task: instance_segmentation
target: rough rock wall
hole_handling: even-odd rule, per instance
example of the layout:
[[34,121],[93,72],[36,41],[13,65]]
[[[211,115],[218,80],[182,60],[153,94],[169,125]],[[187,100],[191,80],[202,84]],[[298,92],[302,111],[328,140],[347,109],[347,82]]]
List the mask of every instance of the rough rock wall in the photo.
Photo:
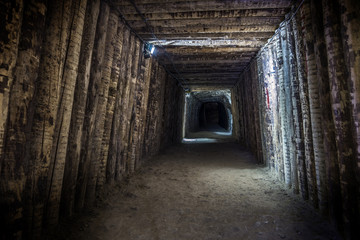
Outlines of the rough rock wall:
[[[178,127],[182,125],[182,121],[184,110],[184,105],[182,99],[184,99],[184,91],[175,84],[176,80],[169,75],[167,76],[165,87],[164,107],[163,112],[162,123],[163,135],[161,139],[161,146],[164,147],[168,146],[172,143],[177,142],[181,142],[182,138],[182,129]],[[172,131],[172,129],[177,129],[177,131]]]
[[202,101],[198,98],[194,96],[194,93],[187,93],[186,96],[186,101],[185,108],[186,106],[185,132],[185,136],[187,136],[189,132],[195,132],[199,130],[199,123],[200,118],[199,114],[202,103]]
[[0,42],[0,185],[1,239],[38,239],[46,227],[52,227],[57,223],[60,216],[70,216],[93,204],[97,192],[105,184],[110,184],[121,179],[136,170],[144,159],[151,157],[166,145],[180,141],[183,90],[176,83],[154,59],[144,59],[142,52],[143,44],[124,24],[116,11],[103,1],[97,0],[62,0],[56,1],[31,0],[27,1],[0,1],[1,34]]
[[230,115],[229,117],[226,109],[222,103],[218,103],[219,122],[219,125],[225,129],[228,130],[230,130],[230,120],[229,122]]
[[359,1],[348,0],[314,1],[306,0],[292,18],[295,9],[280,26],[272,40],[261,50],[232,92],[235,111],[235,132],[239,141],[253,151],[258,157],[260,161],[264,160],[271,169],[287,186],[307,199],[325,215],[330,217],[337,225],[347,239],[358,239],[360,235],[360,204],[359,124],[359,114],[360,40],[359,30],[360,18],[357,13],[360,8]]
[[259,114],[259,106],[257,97],[259,88],[258,86],[257,75],[256,71],[257,65],[253,62],[247,72],[243,73],[241,77],[238,84],[232,89],[231,97],[233,118],[234,119],[233,126],[233,134],[240,144],[252,150],[253,153],[257,154],[257,159],[262,163],[262,155],[260,154],[262,150],[261,143],[260,131]]

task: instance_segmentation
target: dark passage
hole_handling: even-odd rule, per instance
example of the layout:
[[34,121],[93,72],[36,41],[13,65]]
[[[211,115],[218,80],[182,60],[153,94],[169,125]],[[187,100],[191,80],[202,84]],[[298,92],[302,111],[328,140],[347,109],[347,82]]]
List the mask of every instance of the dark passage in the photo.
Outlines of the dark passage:
[[217,125],[228,131],[229,131],[229,125],[227,113],[223,104],[218,102],[205,102],[207,103],[203,103],[200,109],[199,115],[199,121],[200,121],[199,125],[200,129],[210,129],[214,127],[214,125]]

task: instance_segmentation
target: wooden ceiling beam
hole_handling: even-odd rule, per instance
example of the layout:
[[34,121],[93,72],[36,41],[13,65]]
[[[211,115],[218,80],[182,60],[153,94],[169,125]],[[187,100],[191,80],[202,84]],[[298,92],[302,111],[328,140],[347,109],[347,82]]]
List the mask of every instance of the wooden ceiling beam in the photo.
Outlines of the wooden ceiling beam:
[[212,86],[227,87],[231,87],[235,85],[236,83],[236,81],[229,81],[227,82],[222,82],[224,83],[218,82],[195,82],[193,83],[183,84],[184,86],[190,88],[188,87],[203,86]]
[[234,73],[225,72],[207,73],[207,72],[192,74],[193,73],[187,74],[180,73],[182,77],[182,78],[187,79],[226,79],[224,78],[233,79],[238,78],[242,71],[241,71]]
[[[240,26],[238,25],[245,26],[257,26],[270,25],[274,25],[278,26],[280,22],[284,19],[283,15],[282,17],[248,17],[226,18],[208,18],[196,19],[196,22],[192,19],[187,19],[165,20],[148,20],[149,25],[153,27],[153,28],[166,26],[170,26],[174,28],[179,27],[191,27],[200,26],[204,27],[215,26]],[[132,28],[140,28],[146,26],[142,19],[135,21],[128,21]]]
[[[208,59],[207,58],[206,63],[213,64],[219,64],[223,63],[224,64],[243,63],[247,63],[251,60],[233,61],[235,60],[220,60]],[[182,61],[176,61],[174,60],[172,61],[174,65],[179,64],[185,64],[190,65],[199,63],[199,61],[198,60],[188,59],[190,60]],[[168,61],[165,61],[160,63],[164,63],[167,65],[172,66],[172,63]],[[166,64],[167,62],[168,64]]]
[[177,69],[184,69],[184,71],[194,71],[197,69],[211,69],[216,70],[227,69],[231,70],[232,69],[239,69],[243,66],[249,62],[247,61],[242,61],[242,63],[237,61],[236,61],[232,63],[222,63],[220,60],[219,63],[215,65],[214,64],[205,62],[201,62],[197,64],[185,64],[187,63],[182,64],[166,65],[168,67],[173,66],[174,69],[174,67]]
[[[211,69],[207,70],[201,71],[192,71],[194,72],[189,71],[185,71],[179,70],[180,74],[183,75],[194,75],[205,72],[208,73],[215,74],[219,72],[220,71],[224,71],[228,69],[213,70]],[[239,71],[242,70],[243,68],[242,69],[238,69],[230,70],[227,72],[230,74],[232,73],[237,74],[243,71]],[[176,72],[171,69],[168,71],[172,72]],[[196,78],[195,76],[194,78]],[[188,79],[190,79],[189,77]]]
[[242,65],[240,66],[232,66],[227,68],[225,67],[220,68],[204,67],[194,68],[190,66],[188,67],[190,68],[176,68],[176,70],[173,68],[167,68],[169,71],[174,72],[178,71],[182,74],[194,74],[203,72],[210,73],[215,73],[228,71],[226,72],[231,73],[235,73],[242,72],[243,68],[247,65]]
[[217,83],[211,82],[197,82],[189,84],[184,84],[185,86],[189,88],[192,87],[208,86],[212,86],[214,87],[216,86],[230,88],[235,84],[236,84],[236,81],[232,81],[230,82]]
[[190,82],[188,81],[229,81],[238,80],[239,78],[239,77],[234,75],[232,76],[224,76],[208,77],[203,77],[191,78],[187,78],[183,76],[182,77],[181,79],[186,82],[186,81]]
[[267,39],[271,38],[274,34],[275,32],[272,30],[271,31],[257,32],[243,32],[245,31],[240,32],[236,32],[210,33],[197,33],[195,32],[190,34],[188,33],[177,33],[173,34],[157,33],[156,35],[157,39],[155,39],[153,35],[149,33],[143,33],[139,34],[141,37],[147,41],[164,40],[188,40],[192,39],[197,40],[204,40],[208,39],[217,40],[236,39],[240,40],[245,39]]
[[241,69],[231,69],[223,68],[221,69],[213,69],[217,71],[212,72],[200,71],[181,71],[180,73],[184,75],[185,76],[206,76],[223,76],[240,74],[242,72]]
[[[191,72],[193,73],[178,71],[181,78],[191,80],[202,79],[207,78],[211,78],[208,76],[202,77],[198,74],[202,74],[198,72]],[[240,70],[241,69],[237,69],[238,72],[237,72],[233,72],[229,71],[228,74],[228,75],[222,75],[222,77],[227,78],[237,78],[239,77],[238,71],[239,72],[242,72],[242,70],[246,67],[244,67]],[[209,70],[205,72],[211,74],[216,74],[220,72],[218,71],[214,71]],[[176,71],[168,70],[173,73],[177,73]],[[218,76],[216,76],[211,79],[215,79],[219,77]],[[224,69],[220,71],[223,71],[227,69]],[[232,74],[232,73],[236,75],[229,75]],[[199,75],[196,75],[197,74]]]
[[238,64],[245,63],[249,62],[252,58],[249,57],[245,58],[237,58],[233,59],[225,58],[208,58],[200,56],[196,56],[198,57],[188,58],[157,58],[157,60],[163,64],[167,65],[184,66],[195,65],[193,66],[200,65],[210,65],[216,63],[221,65],[228,64]]
[[182,55],[183,53],[184,55],[191,54],[206,54],[219,53],[223,54],[230,53],[236,53],[240,54],[243,53],[256,52],[261,48],[259,47],[225,47],[202,47],[188,46],[174,47],[166,46],[168,47],[160,48],[156,48],[156,55],[161,55],[165,53],[170,54]]
[[[225,10],[217,11],[219,10],[211,11],[201,11],[177,12],[173,11],[164,13],[152,13],[144,14],[145,19],[158,20],[172,20],[191,19],[195,19],[218,18],[228,18],[251,17],[282,17],[288,12],[288,8],[270,8],[268,9],[251,9]],[[124,18],[128,21],[140,20],[142,19],[139,14],[129,14],[125,13]]]
[[[217,87],[230,88],[236,84],[236,81],[232,81],[234,82],[227,82],[223,83],[219,82],[212,82],[196,83],[197,82],[193,83],[184,84],[184,86],[189,87],[194,87],[190,89],[196,89],[196,87]],[[206,89],[210,89],[212,88],[208,88]]]
[[210,60],[219,62],[220,65],[235,63],[245,63],[251,60],[252,57],[247,57],[229,58],[225,57],[227,56],[221,57],[209,57],[199,56],[195,56],[190,58],[188,57],[167,58],[157,58],[159,62],[161,62],[165,64],[165,65],[174,64],[178,66],[188,66],[189,62],[187,61],[192,61],[192,65],[197,66],[195,65],[204,66],[210,65],[213,63],[207,62]]
[[[168,25],[164,25],[166,26],[152,27],[153,32],[156,36],[159,34],[189,34],[190,39],[193,34],[206,33],[211,33],[218,34],[222,33],[224,34],[237,33],[241,33],[248,32],[246,33],[255,32],[274,32],[278,26],[274,25],[267,25],[245,26],[228,26],[224,25],[220,26],[212,26],[202,27],[204,26],[179,27],[175,28]],[[151,34],[149,29],[145,27],[135,28],[134,29],[135,32],[140,35],[147,34]]]
[[[137,5],[144,4],[158,4],[163,3],[163,4],[167,3],[184,2],[189,2],[189,0],[131,0],[132,1]],[[130,0],[116,0],[112,0],[110,1],[117,4],[115,5],[122,6],[131,6],[131,4]],[[206,0],[191,0],[194,2],[203,2]]]
[[213,83],[219,82],[223,82],[236,81],[240,78],[238,77],[231,77],[233,78],[228,77],[225,77],[221,78],[195,78],[191,79],[183,78],[185,80],[181,81],[188,84],[194,82],[192,83],[201,82],[215,82]]
[[216,64],[217,64],[219,69],[226,65],[230,66],[242,66],[247,64],[250,60],[216,60],[212,59],[202,60],[195,60],[191,59],[193,60],[181,61],[172,61],[172,62],[164,60],[159,60],[160,63],[168,67],[172,67],[175,66],[175,68],[191,68],[202,67],[204,68],[211,65]]
[[[221,1],[217,0],[109,0],[123,14],[125,19],[137,34],[146,41],[155,41],[156,49],[154,57],[171,72],[181,80],[184,86],[189,86],[193,89],[206,89],[210,90],[231,88],[239,79],[244,69],[262,47],[274,34],[279,25],[295,0],[275,0],[271,1],[257,0],[225,0]],[[142,18],[130,1],[133,1],[147,20],[149,27],[144,23]]]
[[[142,14],[151,13],[163,13],[176,11],[177,12],[202,11],[215,11],[233,9],[256,9],[279,8],[290,8],[292,1],[290,0],[275,0],[271,1],[257,0],[250,0],[246,1],[240,0],[228,1],[206,0],[202,1],[191,1],[161,2],[144,3],[139,2],[135,3]],[[119,9],[122,13],[131,14],[137,14],[136,9],[131,5],[121,5],[121,1],[116,0],[112,0],[112,4],[119,7]]]
[[257,45],[263,46],[263,44],[267,42],[267,39],[254,39],[248,38],[250,39],[244,39],[240,40],[236,39],[218,40],[209,40],[211,39],[203,40],[184,40],[162,41],[161,40],[155,41],[150,42],[160,50],[160,51],[165,49],[179,48],[177,47],[184,48],[199,48],[197,47],[204,48],[246,48],[250,46],[252,47],[255,46],[259,46]]
[[165,65],[169,70],[177,68],[176,69],[183,72],[190,72],[208,70],[215,70],[219,71],[225,69],[229,71],[238,71],[244,67],[248,62],[243,61],[242,63],[238,62],[228,63],[223,63],[219,62],[219,63],[215,65],[204,62],[197,64],[173,64]]
[[238,79],[240,75],[240,73],[238,74],[234,74],[230,73],[226,74],[222,73],[205,73],[199,74],[201,73],[195,74],[184,74],[180,73],[183,79],[192,80],[202,80],[209,79],[207,80],[225,79]]
[[201,86],[186,86],[192,91],[201,91],[218,90],[226,90],[230,89],[235,85],[223,85],[225,86],[220,85],[216,85],[212,86],[213,85],[208,86],[204,86],[200,85]]
[[193,86],[202,86],[206,85],[210,86],[213,85],[211,86],[217,85],[222,86],[226,86],[230,85],[232,86],[238,81],[228,81],[220,82],[208,81],[210,82],[205,81],[203,82],[198,82],[184,83],[183,85],[188,87]]
[[212,84],[213,86],[216,85],[225,86],[232,85],[233,87],[234,83],[235,85],[237,81],[233,80],[235,81],[226,81],[222,82],[220,81],[216,82],[218,81],[200,82],[184,82],[183,85],[188,87],[192,86],[196,86],[196,85],[200,86],[203,85],[201,86],[207,85],[211,86]]
[[195,79],[190,81],[184,80],[183,79],[183,83],[187,84],[194,83],[199,83],[208,82],[212,83],[221,82],[219,83],[230,82],[236,81],[239,79],[237,78],[229,78],[223,77],[225,78],[211,78]]
[[[191,52],[182,54],[172,53],[168,53],[168,56],[172,59],[186,59],[190,58],[197,59],[205,59],[212,58],[210,59],[229,60],[235,60],[247,58],[250,58],[254,56],[254,51],[249,51],[243,52],[236,51],[232,52],[212,52],[199,54],[198,52]],[[164,55],[164,52],[160,53],[158,52],[155,56],[158,58],[162,58],[167,59]]]

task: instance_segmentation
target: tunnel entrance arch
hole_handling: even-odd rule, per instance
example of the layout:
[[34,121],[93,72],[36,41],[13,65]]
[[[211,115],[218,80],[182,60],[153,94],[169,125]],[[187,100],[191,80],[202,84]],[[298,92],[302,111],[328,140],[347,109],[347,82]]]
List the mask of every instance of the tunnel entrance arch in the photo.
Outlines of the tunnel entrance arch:
[[185,109],[183,127],[184,125],[184,139],[194,137],[194,133],[203,132],[205,131],[215,133],[210,136],[217,139],[217,135],[221,136],[232,136],[233,120],[231,109],[231,94],[230,90],[213,90],[211,91],[196,91],[187,93],[185,97]]

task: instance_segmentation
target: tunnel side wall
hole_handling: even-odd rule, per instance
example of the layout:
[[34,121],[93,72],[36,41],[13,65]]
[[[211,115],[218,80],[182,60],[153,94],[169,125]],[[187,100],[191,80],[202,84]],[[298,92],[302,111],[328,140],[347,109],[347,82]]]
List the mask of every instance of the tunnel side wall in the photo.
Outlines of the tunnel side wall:
[[24,1],[15,1],[0,1],[0,29],[0,185],[1,239],[39,239],[44,227],[55,226],[60,216],[71,216],[85,208],[93,205],[96,195],[104,185],[117,182],[135,171],[143,161],[157,154],[161,148],[180,141],[182,133],[181,122],[183,111],[183,91],[177,84],[154,59],[144,59],[142,52],[143,44],[125,25],[116,11],[102,0],[68,0],[50,1],[38,0]]
[[190,131],[191,132],[195,132],[199,130],[200,116],[199,116],[201,105],[202,107],[202,103],[196,96],[195,98],[193,93],[188,93],[186,99],[186,107],[185,126],[185,137],[187,137]]
[[236,87],[232,89],[234,122],[234,133],[240,143],[252,151],[257,157],[259,161],[265,163],[287,186],[307,199],[326,216],[330,217],[347,239],[358,239],[360,222],[360,157],[359,125],[360,83],[360,35],[359,2],[350,0],[330,1],[314,1],[305,1],[292,19],[290,14],[279,28],[271,41],[262,49],[243,74]]
[[222,103],[220,103],[218,104],[219,118],[219,125],[225,129],[228,130],[230,129],[230,121],[227,110]]

